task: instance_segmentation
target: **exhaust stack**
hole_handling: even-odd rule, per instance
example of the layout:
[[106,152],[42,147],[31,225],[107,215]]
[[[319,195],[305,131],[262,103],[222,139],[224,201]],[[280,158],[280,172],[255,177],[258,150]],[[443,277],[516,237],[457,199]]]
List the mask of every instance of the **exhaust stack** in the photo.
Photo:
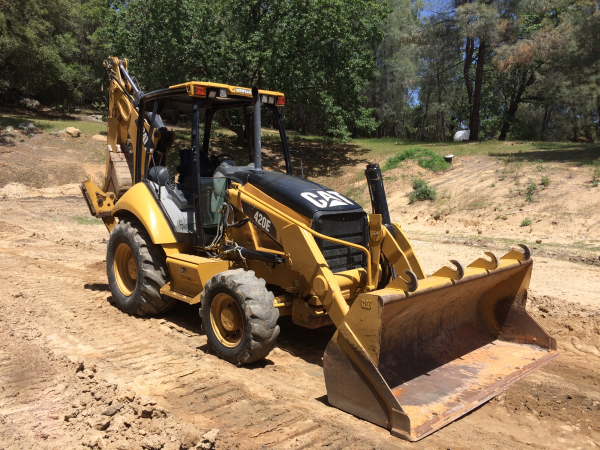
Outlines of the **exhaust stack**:
[[252,92],[254,100],[253,123],[253,127],[254,161],[254,172],[258,172],[262,173],[261,150],[261,106],[260,95],[257,87],[253,87]]

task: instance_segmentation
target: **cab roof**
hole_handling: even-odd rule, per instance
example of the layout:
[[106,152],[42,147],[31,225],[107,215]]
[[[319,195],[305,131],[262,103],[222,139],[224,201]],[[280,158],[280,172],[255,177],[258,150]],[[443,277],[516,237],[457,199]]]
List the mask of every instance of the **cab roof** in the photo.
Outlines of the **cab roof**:
[[[191,96],[206,97],[211,90],[227,89],[227,96],[244,97],[252,98],[252,89],[250,88],[210,82],[198,81],[193,81],[171,86],[168,89],[178,89],[185,88],[189,95]],[[259,94],[277,97],[285,97],[285,94],[280,92],[267,90],[259,90]],[[203,95],[194,93],[196,92],[195,87],[204,87],[206,93]]]

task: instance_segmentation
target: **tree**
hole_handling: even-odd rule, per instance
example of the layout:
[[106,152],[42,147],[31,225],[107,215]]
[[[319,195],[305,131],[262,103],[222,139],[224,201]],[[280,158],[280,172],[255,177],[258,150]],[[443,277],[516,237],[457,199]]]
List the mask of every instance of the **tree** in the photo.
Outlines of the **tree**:
[[114,53],[130,59],[132,68],[148,90],[191,80],[206,80],[280,90],[286,94],[292,121],[296,105],[302,105],[314,119],[308,124],[319,133],[344,138],[349,137],[351,126],[369,131],[376,127],[370,111],[364,107],[363,86],[374,73],[374,51],[383,37],[379,27],[387,12],[386,6],[375,0],[360,0],[349,2],[338,0],[277,0],[263,1],[221,0],[208,3],[191,0],[140,0],[132,3],[122,2],[112,4],[112,19],[106,31],[114,36]]
[[0,96],[6,102],[15,101],[22,97],[31,97],[48,104],[62,104],[89,103],[98,97],[101,68],[96,60],[101,43],[94,38],[95,31],[108,12],[108,6],[104,1],[96,0],[81,1],[59,0],[34,0],[30,1],[10,0],[0,0]]

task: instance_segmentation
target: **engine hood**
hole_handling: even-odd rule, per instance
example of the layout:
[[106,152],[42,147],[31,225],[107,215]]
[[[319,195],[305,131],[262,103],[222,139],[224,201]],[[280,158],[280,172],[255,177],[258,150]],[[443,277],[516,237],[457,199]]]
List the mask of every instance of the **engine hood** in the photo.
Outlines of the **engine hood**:
[[243,185],[250,184],[275,200],[305,216],[311,219],[317,212],[324,211],[333,213],[343,211],[358,210],[362,211],[362,207],[350,199],[334,191],[316,183],[291,175],[283,173],[266,171],[259,173],[249,170],[240,170],[226,175],[233,180]]

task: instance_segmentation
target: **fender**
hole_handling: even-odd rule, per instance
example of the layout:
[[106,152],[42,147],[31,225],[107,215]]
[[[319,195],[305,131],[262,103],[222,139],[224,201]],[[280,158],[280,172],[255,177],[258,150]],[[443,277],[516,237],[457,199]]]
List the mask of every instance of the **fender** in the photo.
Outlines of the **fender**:
[[127,211],[132,214],[141,221],[151,238],[154,244],[169,244],[177,242],[172,230],[148,188],[144,183],[137,183],[126,192],[116,203],[112,211],[113,216],[120,216],[125,215]]

